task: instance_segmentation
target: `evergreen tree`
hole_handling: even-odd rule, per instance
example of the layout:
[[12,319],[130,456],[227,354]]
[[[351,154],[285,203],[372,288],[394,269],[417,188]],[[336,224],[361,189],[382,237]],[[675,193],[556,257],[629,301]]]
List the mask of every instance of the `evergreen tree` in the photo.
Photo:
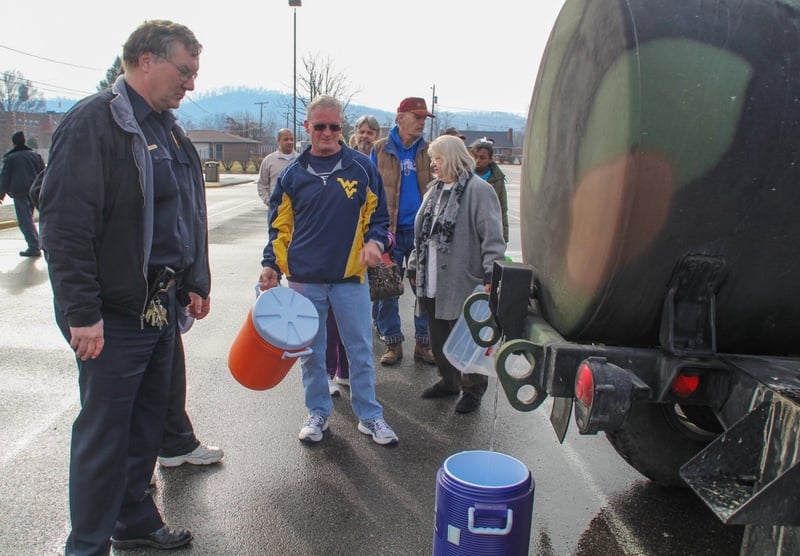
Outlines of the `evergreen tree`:
[[114,61],[111,67],[108,69],[104,80],[101,81],[97,86],[97,90],[101,91],[109,87],[113,84],[117,77],[123,73],[122,62],[121,58],[117,56]]

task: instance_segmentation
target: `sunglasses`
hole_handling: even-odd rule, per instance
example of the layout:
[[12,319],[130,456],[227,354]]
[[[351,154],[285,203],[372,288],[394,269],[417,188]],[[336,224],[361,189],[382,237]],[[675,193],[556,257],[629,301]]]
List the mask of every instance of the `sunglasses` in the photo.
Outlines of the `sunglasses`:
[[312,128],[316,131],[320,132],[325,130],[327,127],[332,132],[339,132],[343,129],[341,124],[334,124],[318,123],[316,124],[311,124]]

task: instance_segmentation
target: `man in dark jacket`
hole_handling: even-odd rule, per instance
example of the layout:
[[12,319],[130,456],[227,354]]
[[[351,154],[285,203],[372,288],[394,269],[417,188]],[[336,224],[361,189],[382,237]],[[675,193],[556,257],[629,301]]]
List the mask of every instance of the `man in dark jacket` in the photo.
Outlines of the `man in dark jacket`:
[[110,88],[79,101],[56,128],[39,200],[42,242],[54,295],[56,321],[78,360],[81,409],[72,427],[69,496],[71,527],[64,555],[108,555],[111,544],[120,549],[143,547],[173,550],[193,540],[189,530],[166,527],[149,489],[163,431],[175,351],[176,319],[184,304],[190,317],[203,318],[208,313],[210,287],[207,220],[202,168],[198,154],[171,112],[194,87],[202,47],[190,29],[167,20],[148,20],[136,29],[123,46],[123,73]]
[[475,174],[489,183],[494,189],[498,197],[501,207],[504,239],[507,245],[509,239],[508,206],[506,184],[506,176],[494,161],[494,150],[493,145],[489,140],[481,139],[472,143],[470,147],[470,151],[475,161]]
[[45,165],[41,156],[26,145],[26,139],[23,131],[18,131],[11,136],[14,148],[4,155],[2,170],[0,170],[0,205],[7,194],[14,199],[14,204],[18,225],[28,245],[27,249],[20,252],[20,256],[31,257],[37,257],[41,255],[39,237],[33,217],[34,207],[29,194],[31,187],[39,173],[43,170]]

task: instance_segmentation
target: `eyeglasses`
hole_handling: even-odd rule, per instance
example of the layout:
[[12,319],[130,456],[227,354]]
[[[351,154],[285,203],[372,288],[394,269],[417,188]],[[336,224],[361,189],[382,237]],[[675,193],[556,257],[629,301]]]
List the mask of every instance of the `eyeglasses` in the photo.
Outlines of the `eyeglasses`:
[[316,131],[320,132],[325,130],[327,127],[332,132],[339,132],[343,129],[341,124],[333,124],[319,123],[317,124],[311,124],[312,128]]
[[179,73],[180,78],[182,83],[192,80],[197,79],[198,73],[193,71],[189,68],[185,66],[180,66],[176,64],[169,59],[162,56],[158,56],[162,59],[167,62],[175,68]]

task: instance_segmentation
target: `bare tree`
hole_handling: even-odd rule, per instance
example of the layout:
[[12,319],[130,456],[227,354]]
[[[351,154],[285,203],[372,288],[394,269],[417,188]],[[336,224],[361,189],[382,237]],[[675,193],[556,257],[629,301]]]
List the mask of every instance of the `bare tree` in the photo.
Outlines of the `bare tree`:
[[25,79],[22,73],[17,70],[10,70],[0,73],[0,112],[44,112],[46,104],[43,97],[42,93],[35,89],[29,80]]
[[452,121],[453,114],[448,112],[442,111],[436,112],[436,118],[431,121],[432,130],[431,132],[433,136],[437,136],[445,129],[453,126]]
[[117,55],[112,65],[107,71],[105,78],[97,84],[97,90],[100,91],[110,87],[114,82],[124,71],[121,58]]
[[259,134],[259,121],[254,118],[247,112],[242,112],[237,115],[225,117],[225,131],[232,134],[247,138],[256,138]]
[[351,90],[349,81],[346,75],[335,70],[329,56],[323,57],[319,54],[305,56],[302,61],[306,72],[298,76],[300,90],[298,97],[304,109],[311,100],[318,95],[323,94],[332,96],[341,102],[346,120],[349,105],[359,90]]

